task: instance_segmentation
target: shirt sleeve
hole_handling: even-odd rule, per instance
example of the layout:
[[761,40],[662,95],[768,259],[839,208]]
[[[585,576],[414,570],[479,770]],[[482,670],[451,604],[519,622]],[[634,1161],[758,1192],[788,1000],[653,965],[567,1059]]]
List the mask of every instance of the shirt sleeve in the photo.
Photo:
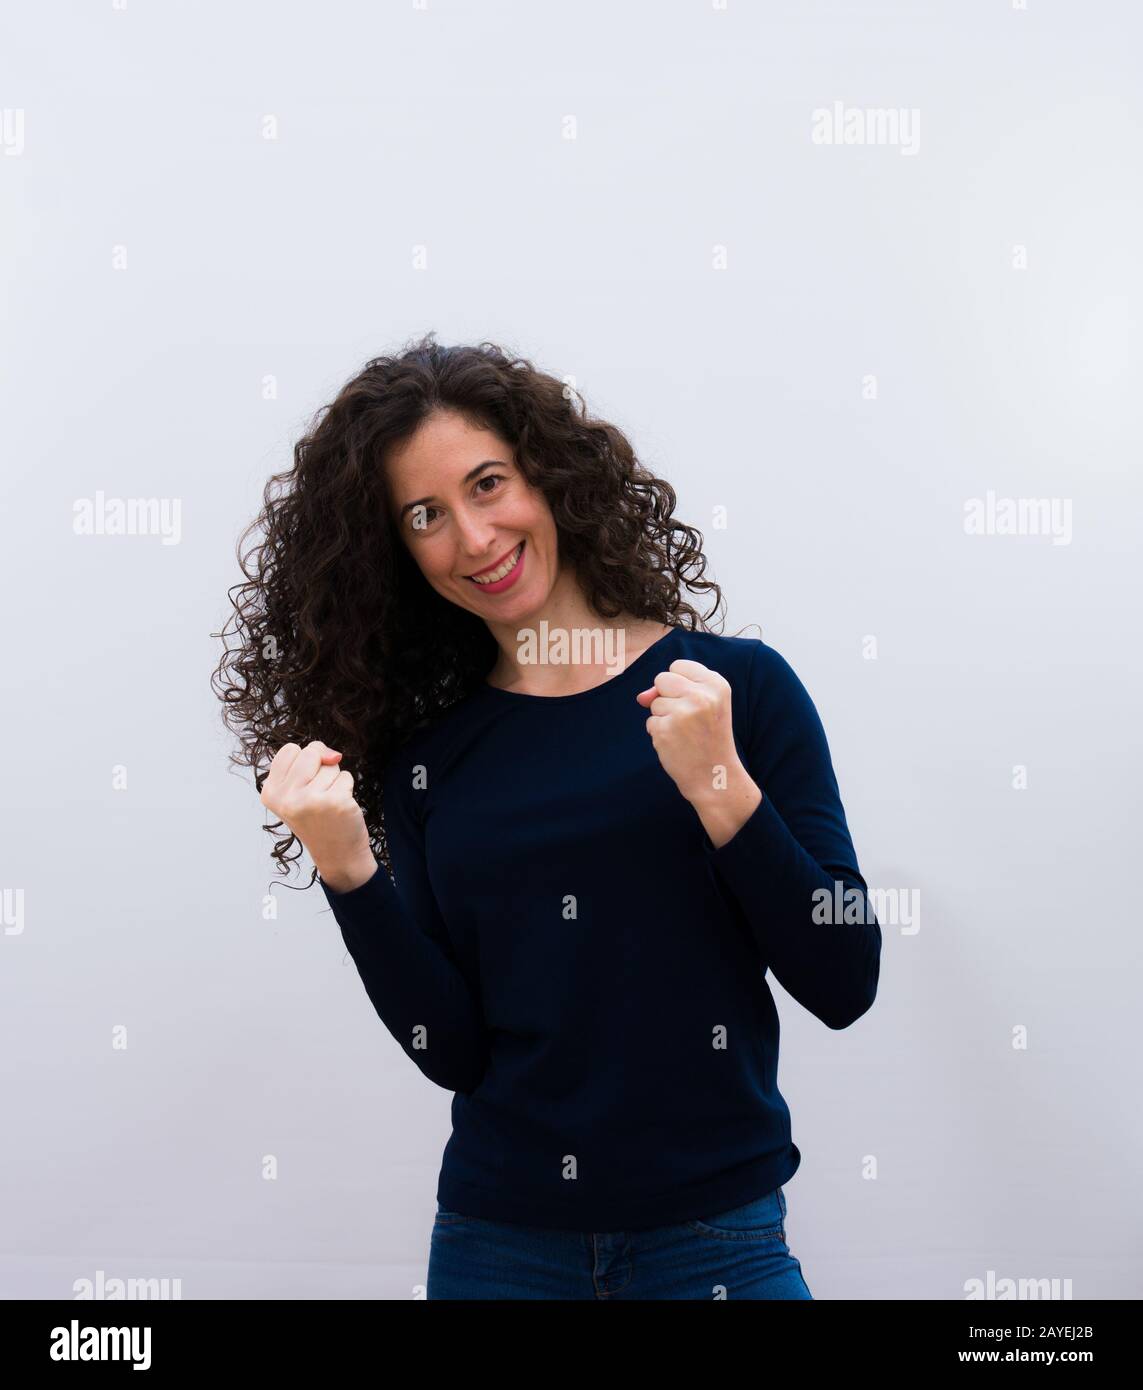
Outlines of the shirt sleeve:
[[410,754],[398,752],[382,777],[383,817],[393,871],[393,882],[382,864],[367,882],[341,894],[318,878],[375,1010],[401,1048],[429,1079],[450,1091],[468,1093],[476,1088],[488,1065],[488,1037],[478,996],[460,970],[428,876],[422,827],[412,784],[414,760]]
[[730,840],[716,849],[703,828],[703,846],[710,869],[742,910],[765,963],[786,991],[832,1030],[846,1028],[868,1010],[876,998],[882,934],[857,863],[822,723],[803,683],[779,653],[758,640],[752,654],[744,732],[735,731],[741,759],[762,793],[762,801]]

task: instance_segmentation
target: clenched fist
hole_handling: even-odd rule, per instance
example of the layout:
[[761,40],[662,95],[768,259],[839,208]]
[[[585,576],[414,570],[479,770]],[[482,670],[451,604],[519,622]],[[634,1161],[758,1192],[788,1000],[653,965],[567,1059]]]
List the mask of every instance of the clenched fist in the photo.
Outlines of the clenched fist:
[[672,777],[684,797],[692,802],[708,793],[717,778],[716,768],[730,769],[740,762],[734,740],[731,715],[731,686],[724,676],[696,661],[679,658],[655,678],[654,685],[635,698],[652,712],[645,725],[664,770]]
[[354,779],[349,772],[336,766],[342,755],[319,741],[312,741],[302,748],[296,743],[287,743],[275,753],[260,794],[261,801],[304,845],[324,882],[335,892],[346,892],[368,881],[377,869],[363,813],[353,796]]
[[723,675],[694,660],[678,659],[656,677],[653,686],[637,694],[636,701],[652,712],[645,725],[661,765],[695,809],[714,847],[728,843],[758,806],[763,796],[738,755],[732,724],[732,687]]

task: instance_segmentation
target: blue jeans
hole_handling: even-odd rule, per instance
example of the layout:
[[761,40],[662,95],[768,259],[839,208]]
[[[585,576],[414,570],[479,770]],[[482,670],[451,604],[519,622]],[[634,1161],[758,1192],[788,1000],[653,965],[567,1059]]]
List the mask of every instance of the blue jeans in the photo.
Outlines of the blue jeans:
[[813,1299],[785,1239],[786,1201],[781,1187],[747,1204],[702,1218],[640,1231],[589,1233],[504,1223],[463,1215],[438,1206],[432,1231],[427,1283],[427,1299],[653,1300]]

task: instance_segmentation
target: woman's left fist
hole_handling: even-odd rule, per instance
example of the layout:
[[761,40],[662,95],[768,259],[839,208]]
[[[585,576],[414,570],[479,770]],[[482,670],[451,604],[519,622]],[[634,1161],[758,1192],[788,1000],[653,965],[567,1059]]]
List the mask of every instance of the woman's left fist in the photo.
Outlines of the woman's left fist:
[[657,675],[653,685],[636,696],[637,701],[652,712],[645,725],[664,771],[673,779],[682,795],[692,803],[710,799],[711,791],[725,785],[742,766],[733,740],[731,686],[725,677],[694,660],[680,659],[673,661],[668,670]]

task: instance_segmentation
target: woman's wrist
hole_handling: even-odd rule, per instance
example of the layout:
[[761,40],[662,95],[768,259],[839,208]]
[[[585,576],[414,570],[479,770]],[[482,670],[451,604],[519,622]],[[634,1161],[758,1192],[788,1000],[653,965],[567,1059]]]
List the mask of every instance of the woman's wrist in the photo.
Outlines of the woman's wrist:
[[730,841],[752,815],[763,799],[763,794],[740,761],[729,770],[726,787],[707,788],[701,795],[692,799],[692,804],[712,844],[716,849]]
[[367,857],[363,857],[348,865],[317,865],[319,875],[322,881],[331,891],[341,894],[347,893],[361,886],[370,880],[378,868],[378,864],[371,852]]

